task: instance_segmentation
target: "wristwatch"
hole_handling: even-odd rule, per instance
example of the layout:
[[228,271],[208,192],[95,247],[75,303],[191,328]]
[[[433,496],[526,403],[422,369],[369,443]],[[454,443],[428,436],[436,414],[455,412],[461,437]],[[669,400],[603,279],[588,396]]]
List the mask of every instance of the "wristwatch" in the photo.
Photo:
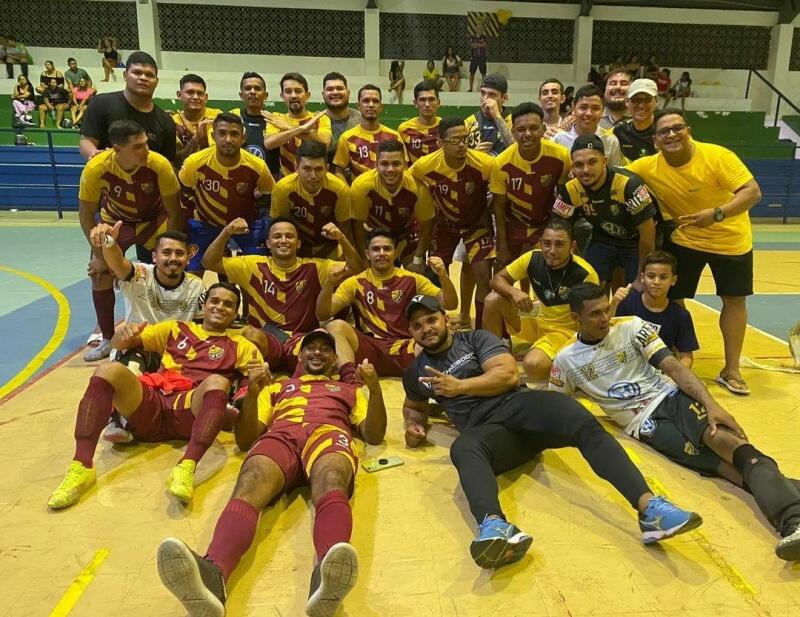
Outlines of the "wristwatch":
[[715,222],[720,222],[724,220],[726,216],[725,212],[722,208],[718,207],[714,209],[714,213],[713,217]]

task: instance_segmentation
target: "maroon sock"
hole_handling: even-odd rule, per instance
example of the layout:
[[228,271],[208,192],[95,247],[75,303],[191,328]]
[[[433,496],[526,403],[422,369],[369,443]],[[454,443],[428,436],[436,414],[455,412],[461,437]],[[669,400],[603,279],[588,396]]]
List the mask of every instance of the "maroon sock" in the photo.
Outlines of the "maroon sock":
[[212,444],[222,427],[225,418],[228,395],[226,391],[218,390],[209,390],[204,394],[201,408],[192,426],[190,440],[181,461],[188,459],[198,462]]
[[206,557],[220,568],[226,581],[238,564],[241,558],[249,548],[255,536],[259,513],[252,505],[245,501],[238,499],[231,499],[228,503],[218,519]]
[[475,322],[475,329],[480,329],[482,326],[482,319],[484,307],[484,302],[475,300],[475,309],[476,313]]
[[349,542],[352,532],[352,513],[348,498],[341,490],[333,490],[325,494],[317,503],[313,532],[313,538],[318,560],[322,560],[332,546],[341,542]]
[[87,467],[92,467],[94,455],[101,432],[108,422],[113,410],[113,398],[114,390],[111,384],[101,377],[93,376],[89,379],[89,384],[79,404],[74,434],[76,445],[74,459],[80,462]]
[[114,314],[115,298],[113,289],[105,290],[92,290],[92,297],[98,324],[104,339],[110,340],[114,334]]

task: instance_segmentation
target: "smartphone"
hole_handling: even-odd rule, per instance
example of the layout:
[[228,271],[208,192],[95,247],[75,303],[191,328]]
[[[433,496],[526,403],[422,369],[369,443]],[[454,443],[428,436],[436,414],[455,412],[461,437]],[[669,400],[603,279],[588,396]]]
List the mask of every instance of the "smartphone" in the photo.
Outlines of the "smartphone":
[[390,468],[399,466],[404,464],[403,460],[397,456],[391,456],[389,457],[384,457],[376,459],[372,459],[362,462],[362,467],[366,472],[371,473]]

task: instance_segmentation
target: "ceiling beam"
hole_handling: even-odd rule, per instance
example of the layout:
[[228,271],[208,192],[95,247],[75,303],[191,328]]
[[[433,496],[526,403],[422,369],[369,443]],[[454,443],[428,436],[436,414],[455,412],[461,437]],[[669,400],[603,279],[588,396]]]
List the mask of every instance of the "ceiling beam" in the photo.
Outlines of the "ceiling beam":
[[784,24],[790,24],[800,13],[800,0],[783,0],[779,10],[779,23]]

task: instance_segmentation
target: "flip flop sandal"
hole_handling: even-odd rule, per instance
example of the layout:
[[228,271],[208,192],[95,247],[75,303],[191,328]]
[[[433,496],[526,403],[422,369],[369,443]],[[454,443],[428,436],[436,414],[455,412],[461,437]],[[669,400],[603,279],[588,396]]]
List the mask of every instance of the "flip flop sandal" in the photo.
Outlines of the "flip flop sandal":
[[733,394],[742,395],[748,395],[752,393],[744,380],[731,376],[724,376],[720,375],[715,378],[716,383],[724,387]]

